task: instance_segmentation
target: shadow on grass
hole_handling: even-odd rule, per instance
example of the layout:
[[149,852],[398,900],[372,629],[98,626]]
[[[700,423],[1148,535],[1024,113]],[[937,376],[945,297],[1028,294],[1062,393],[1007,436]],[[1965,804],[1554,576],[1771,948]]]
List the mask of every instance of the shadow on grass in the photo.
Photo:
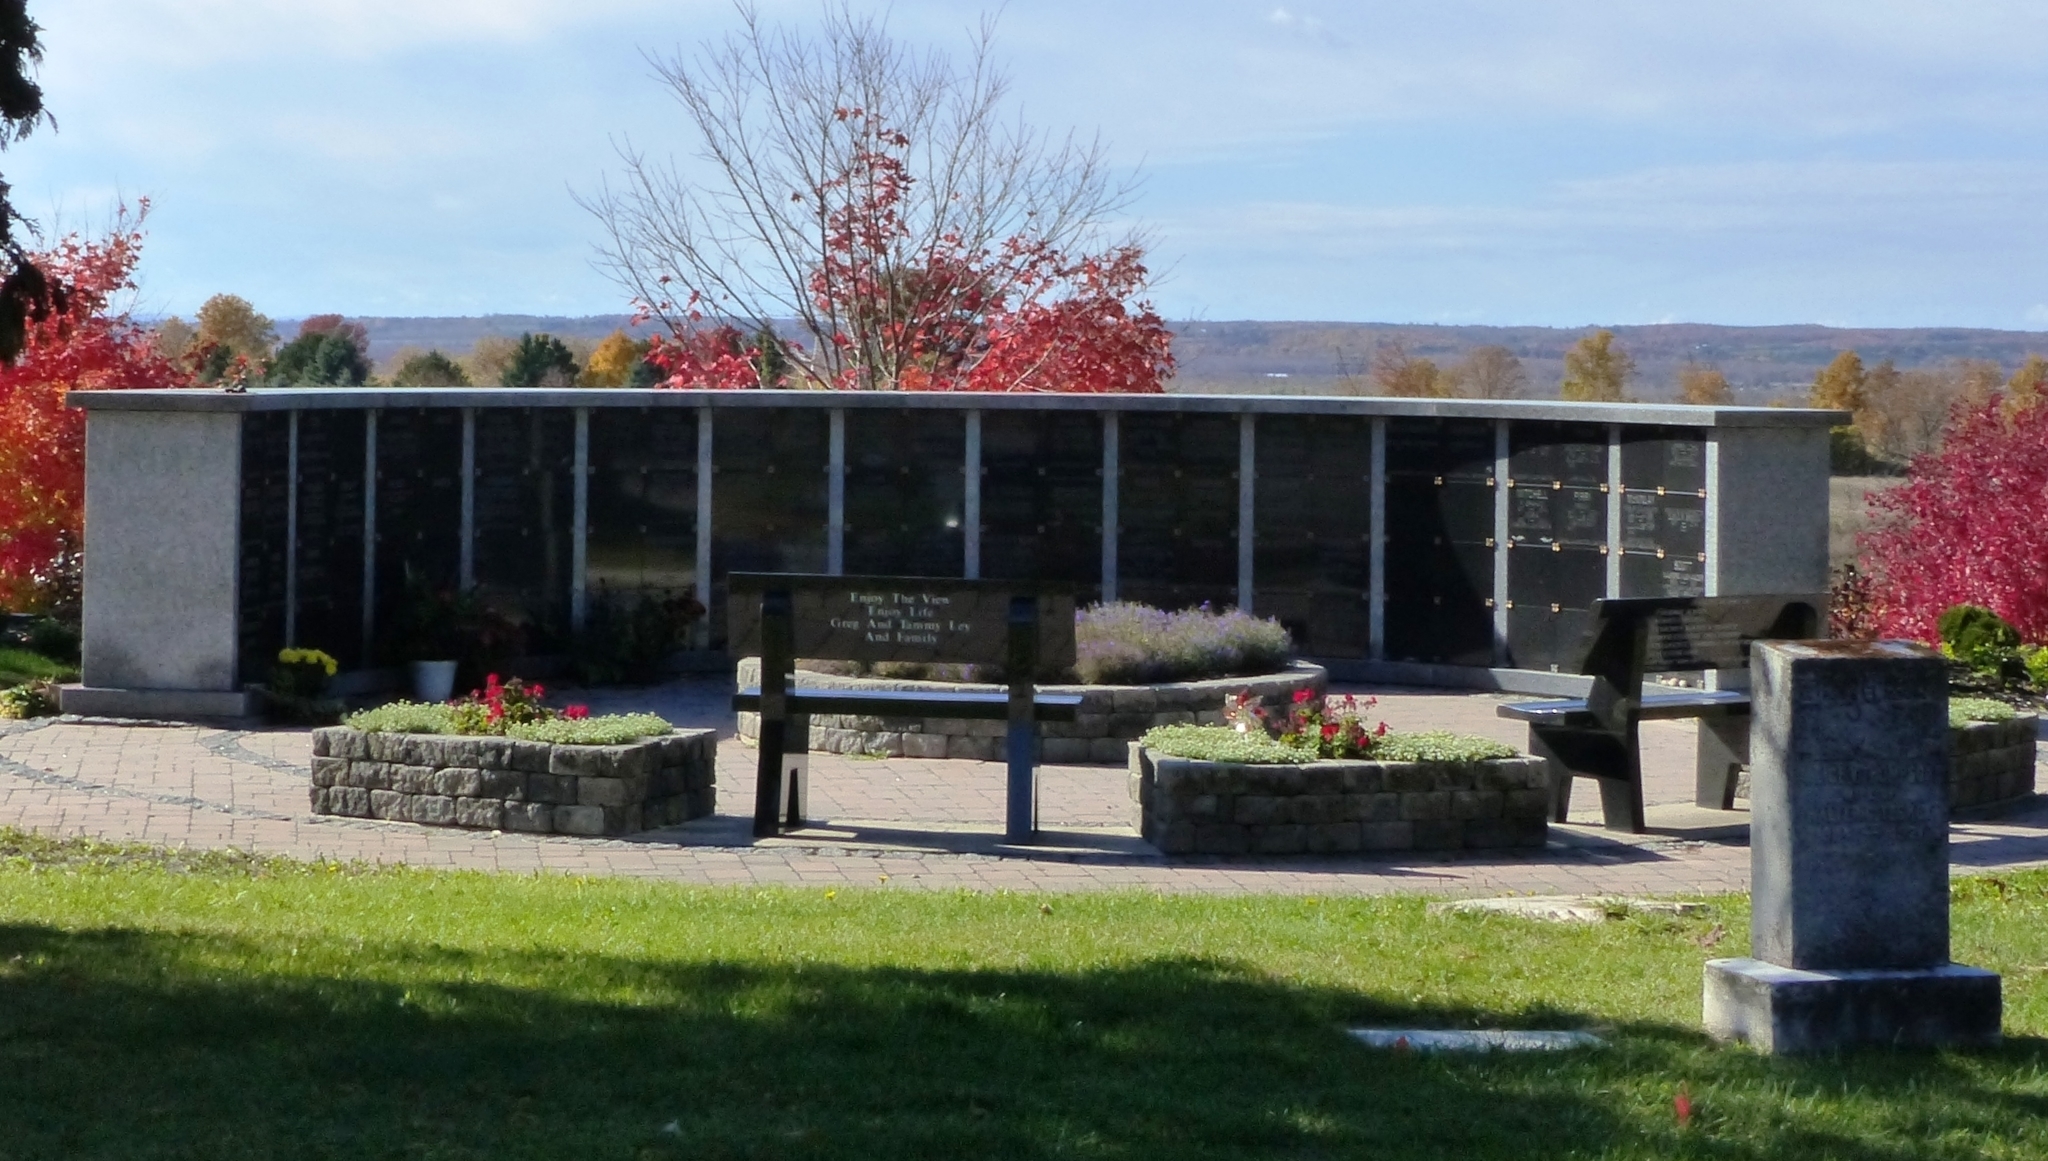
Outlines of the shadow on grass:
[[[0,939],[0,1157],[1107,1157],[1823,1157],[1866,1160],[1978,1155],[1976,1146],[2048,1117],[2048,1101],[2000,1078],[2037,1075],[2048,1054],[2037,1040],[1982,1057],[1877,1054],[1844,1062],[1780,1062],[1707,1046],[1694,1032],[1653,1025],[1609,1031],[1614,1048],[1562,1056],[1431,1057],[1370,1052],[1343,1034],[1345,1025],[1470,1026],[1474,1012],[1381,1004],[1352,991],[1296,987],[1227,963],[1167,959],[1081,973],[916,970],[801,964],[688,964],[513,950],[485,954],[338,940],[254,944],[222,936],[5,926]],[[1688,1132],[1674,1126],[1669,1100],[1681,1079],[1699,1096],[1702,1117]],[[1583,1015],[1531,1012],[1529,1026],[1580,1027]],[[1928,1118],[1958,1143],[1952,1154],[1928,1141]]]

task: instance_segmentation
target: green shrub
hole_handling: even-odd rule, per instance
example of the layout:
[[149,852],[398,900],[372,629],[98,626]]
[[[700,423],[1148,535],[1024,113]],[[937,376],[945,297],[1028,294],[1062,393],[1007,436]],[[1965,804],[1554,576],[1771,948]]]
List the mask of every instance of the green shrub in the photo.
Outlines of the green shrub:
[[[1173,725],[1153,728],[1140,739],[1144,746],[1169,756],[1208,761],[1244,764],[1297,764],[1315,760],[1314,752],[1265,737],[1224,726]],[[1390,733],[1378,738],[1366,760],[1397,762],[1467,762],[1516,757],[1521,753],[1513,747],[1489,739],[1440,731],[1412,733]]]
[[610,715],[580,719],[562,719],[513,725],[506,728],[505,737],[558,744],[591,745],[612,745],[629,743],[645,738],[666,736],[674,730],[672,724],[657,715],[643,713]]
[[20,720],[54,715],[59,712],[56,684],[48,681],[32,681],[0,690],[0,719]]
[[2048,690],[2048,647],[2036,647],[2023,651],[2023,665],[2032,684],[2039,689]]
[[1974,665],[1978,656],[2016,649],[2021,643],[2019,633],[1994,611],[1984,607],[1959,603],[1945,610],[1938,618],[1937,627],[1943,643],[1954,657]]
[[1972,722],[1998,722],[2011,720],[2017,714],[2012,706],[1987,698],[1967,698],[1951,698],[1948,703],[1949,724],[1954,729]]
[[78,627],[55,618],[41,617],[31,623],[22,635],[23,641],[29,649],[61,664],[76,665],[80,659],[81,636]]

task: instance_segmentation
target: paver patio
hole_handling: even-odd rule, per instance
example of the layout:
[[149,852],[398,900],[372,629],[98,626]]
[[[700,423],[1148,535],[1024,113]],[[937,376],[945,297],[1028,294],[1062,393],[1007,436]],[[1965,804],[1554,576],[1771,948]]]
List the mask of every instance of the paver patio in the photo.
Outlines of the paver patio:
[[[719,816],[664,830],[609,840],[459,830],[313,816],[308,807],[309,734],[306,730],[60,719],[0,724],[0,823],[50,834],[201,847],[234,847],[278,855],[482,870],[618,875],[704,884],[800,884],[1034,891],[1128,887],[1172,892],[1385,893],[1697,893],[1747,889],[1746,815],[1692,808],[1692,723],[1648,722],[1642,736],[1651,834],[1617,837],[1598,829],[1597,794],[1582,784],[1571,825],[1555,827],[1549,849],[1533,852],[1169,862],[1137,838],[1129,826],[1126,775],[1121,767],[1053,765],[1040,768],[1042,843],[1024,848],[1001,843],[1004,767],[973,761],[812,756],[811,793],[816,827],[757,844],[748,835],[755,753],[734,740],[724,681],[695,678],[646,689],[592,692],[593,712],[651,709],[682,725],[719,727]],[[1448,729],[1523,743],[1522,727],[1493,715],[1502,695],[1349,688],[1380,697],[1379,715],[1399,730]],[[1952,863],[1961,871],[2048,863],[2048,802],[2038,801],[1999,819],[1957,822],[1952,830]]]

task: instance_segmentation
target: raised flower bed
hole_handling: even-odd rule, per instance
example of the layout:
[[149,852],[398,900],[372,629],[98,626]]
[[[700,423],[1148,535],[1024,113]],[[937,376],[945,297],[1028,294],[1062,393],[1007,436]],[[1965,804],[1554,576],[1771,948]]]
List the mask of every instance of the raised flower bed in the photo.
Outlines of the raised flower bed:
[[2034,794],[2036,784],[2036,747],[2039,716],[1996,711],[1997,704],[1974,699],[1951,699],[1949,795],[1951,810],[1968,810],[2016,801]]
[[1548,840],[1548,764],[1489,739],[1444,733],[1396,734],[1365,717],[1375,699],[1296,697],[1277,710],[1239,694],[1225,707],[1227,726],[1169,726],[1151,732],[1128,751],[1133,821],[1141,836],[1167,854],[1284,854],[1540,847]]
[[313,731],[312,810],[317,814],[483,829],[593,836],[625,834],[675,824],[711,814],[715,808],[715,730],[692,730],[620,745],[573,745],[501,737],[369,732],[342,726]]
[[1462,761],[1320,760],[1297,764],[1238,763],[1174,757],[1134,743],[1128,748],[1133,823],[1144,839],[1168,855],[1228,855],[1539,848],[1547,842],[1547,767],[1540,758],[1521,756]]
[[314,813],[444,826],[593,836],[623,834],[670,825],[711,814],[715,807],[715,730],[675,731],[667,721],[650,713],[592,716],[579,704],[556,710],[543,703],[545,688],[492,674],[483,689],[450,703],[393,703],[352,715],[343,726],[314,731],[311,799]]

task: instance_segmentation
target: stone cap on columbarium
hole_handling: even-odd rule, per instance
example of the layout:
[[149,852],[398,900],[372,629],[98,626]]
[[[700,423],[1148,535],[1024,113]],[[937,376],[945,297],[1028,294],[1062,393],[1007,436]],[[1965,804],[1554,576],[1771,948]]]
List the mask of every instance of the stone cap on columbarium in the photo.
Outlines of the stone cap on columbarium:
[[1751,822],[1753,958],[1710,961],[1705,976],[1705,1021],[1709,1032],[1775,1053],[1826,1051],[1863,1045],[1926,1046],[1996,1043],[2003,1002],[1996,974],[1950,963],[1947,666],[1940,654],[1916,643],[1893,641],[1765,641],[1752,648]]

